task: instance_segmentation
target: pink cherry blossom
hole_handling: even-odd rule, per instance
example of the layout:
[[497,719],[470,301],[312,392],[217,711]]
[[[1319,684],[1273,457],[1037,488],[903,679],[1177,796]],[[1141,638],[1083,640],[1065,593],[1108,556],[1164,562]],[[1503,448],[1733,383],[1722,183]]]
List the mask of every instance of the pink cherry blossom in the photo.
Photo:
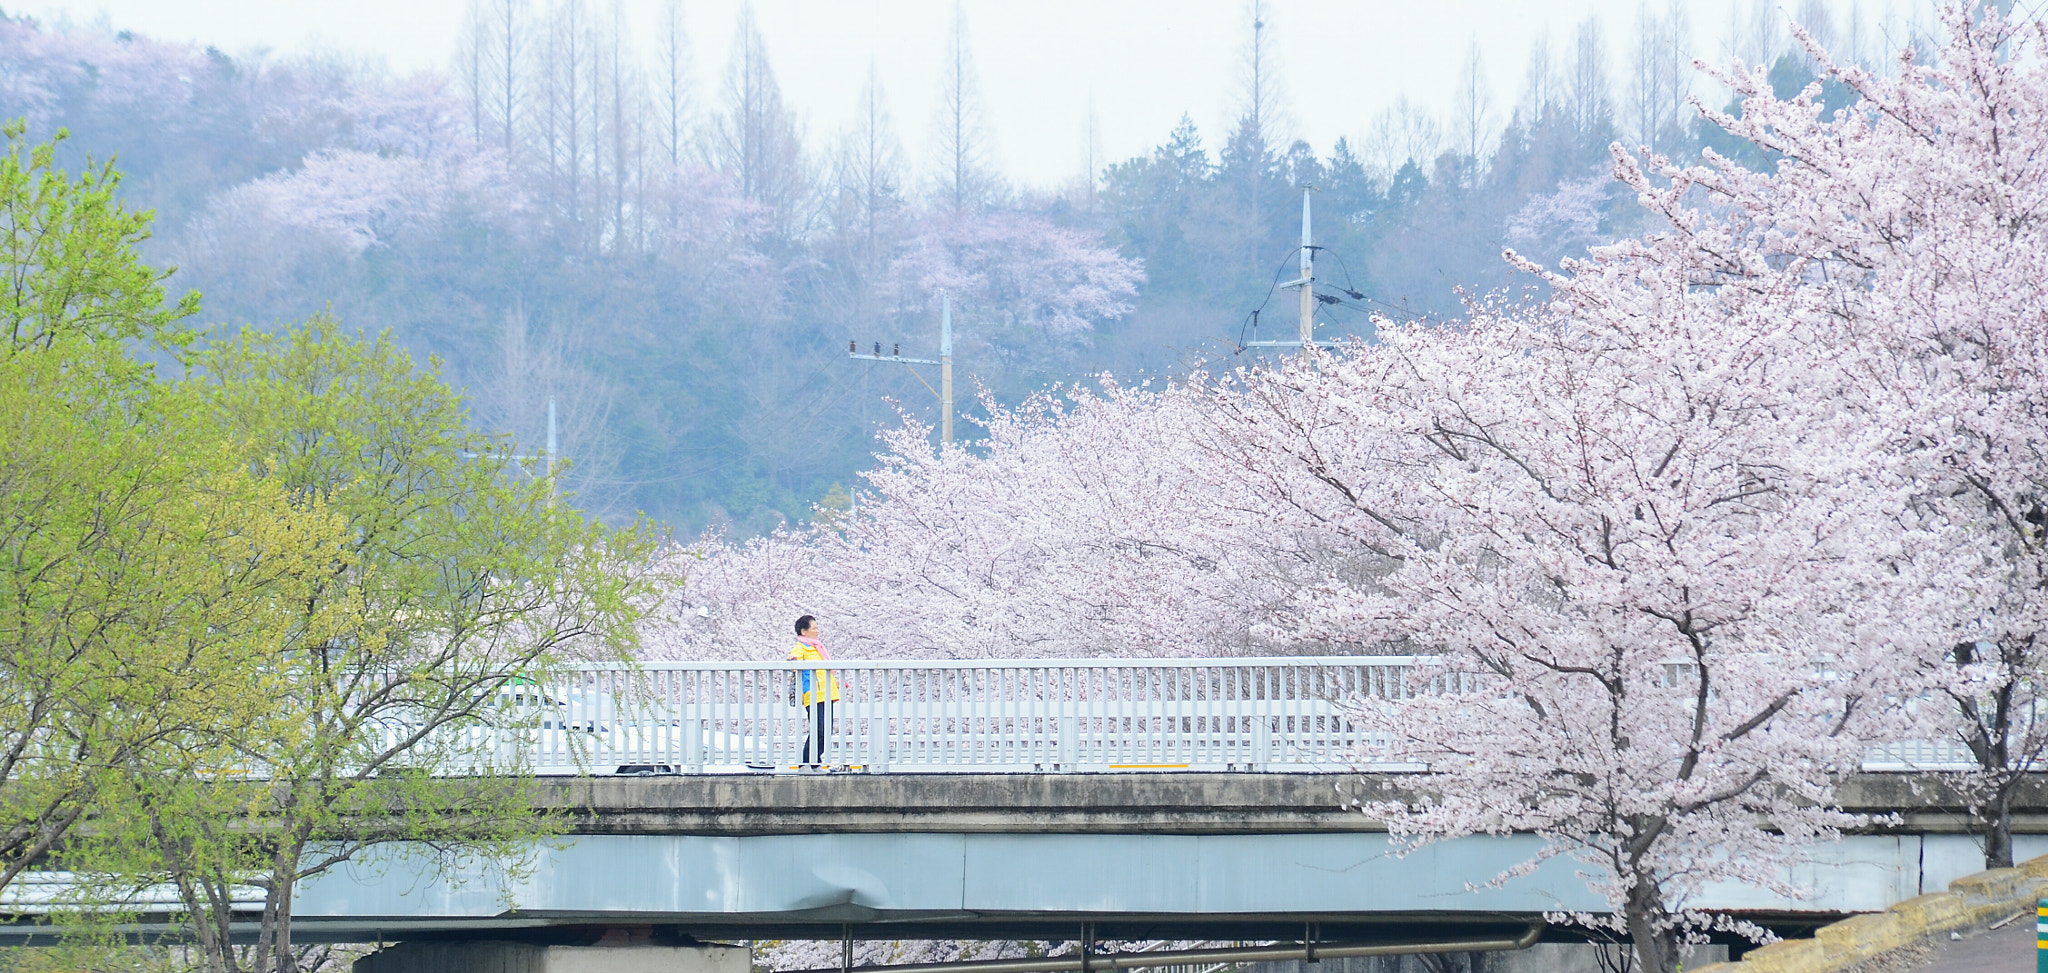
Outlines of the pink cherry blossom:
[[[1929,731],[1966,746],[1980,768],[1957,779],[1983,829],[1988,866],[2011,865],[2009,801],[2020,780],[2048,751],[2048,726],[2038,693],[2048,661],[2048,551],[2042,528],[2048,485],[2048,121],[2048,24],[2009,18],[1996,8],[1951,3],[1939,18],[1948,38],[1931,65],[1902,52],[1896,78],[1837,64],[1802,32],[1798,36],[1821,71],[1859,96],[1856,107],[1829,116],[1818,103],[1818,84],[1787,101],[1775,98],[1762,71],[1713,72],[1744,99],[1739,117],[1708,111],[1708,118],[1780,159],[1772,172],[1750,173],[1715,157],[1693,169],[1653,163],[1658,177],[1694,185],[1719,207],[1758,214],[1750,237],[1711,243],[1725,252],[1807,268],[1802,286],[1826,297],[1826,313],[1854,338],[1841,346],[1862,358],[1860,384],[1888,393],[1890,448],[1906,474],[1918,478],[1924,502],[1904,512],[1909,526],[1931,516],[1978,535],[1975,548],[1957,556],[1973,566],[1973,586],[1954,593],[1977,610],[1960,612],[1940,692],[1954,704],[1925,710],[1939,719]],[[1650,176],[1625,166],[1623,176],[1645,188]]]
[[838,650],[869,658],[1180,656],[1244,651],[1266,603],[1279,602],[1286,574],[1267,547],[1245,548],[1238,538],[1255,499],[1241,479],[1216,473],[1217,456],[1202,443],[1207,395],[1190,388],[1128,389],[1106,382],[1098,391],[1039,396],[1014,411],[990,403],[986,444],[976,450],[933,448],[924,429],[912,422],[884,437],[885,453],[851,513],[837,514],[806,531],[786,531],[739,546],[708,542],[679,557],[687,580],[665,622],[649,634],[649,649],[665,658],[745,658],[777,653],[792,618],[805,611],[830,619]]
[[1095,234],[1056,226],[1042,217],[1007,210],[968,216],[933,215],[891,268],[889,285],[901,305],[923,309],[940,287],[949,290],[965,311],[979,311],[978,319],[999,327],[1036,329],[1049,336],[1072,337],[1127,314],[1144,276],[1141,263],[1104,246]]

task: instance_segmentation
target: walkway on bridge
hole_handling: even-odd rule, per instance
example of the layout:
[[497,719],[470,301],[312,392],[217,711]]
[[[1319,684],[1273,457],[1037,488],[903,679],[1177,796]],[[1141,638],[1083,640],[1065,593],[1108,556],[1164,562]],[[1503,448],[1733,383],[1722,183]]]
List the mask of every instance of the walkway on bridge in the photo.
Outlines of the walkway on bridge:
[[[1346,771],[1421,772],[1424,766],[1391,759],[1389,739],[1354,727],[1346,714],[1361,703],[1442,691],[1444,678],[1425,675],[1428,659],[1409,656],[1320,656],[1272,658],[1154,660],[832,661],[828,671],[841,687],[841,699],[829,709],[825,762],[873,773],[1111,773],[1138,770],[1329,773]],[[803,663],[649,663],[639,666],[587,665],[523,699],[536,709],[535,727],[515,743],[542,774],[629,772],[722,773],[778,772],[795,769],[810,732],[810,719],[797,703]],[[1961,746],[1908,741],[1874,750],[1865,764],[1870,770],[1940,770],[1972,765]]]

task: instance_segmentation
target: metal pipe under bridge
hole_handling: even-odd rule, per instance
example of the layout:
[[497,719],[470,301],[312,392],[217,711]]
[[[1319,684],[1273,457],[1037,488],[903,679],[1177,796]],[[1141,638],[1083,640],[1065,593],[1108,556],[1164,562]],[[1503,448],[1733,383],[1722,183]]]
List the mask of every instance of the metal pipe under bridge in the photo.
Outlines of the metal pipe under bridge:
[[[1392,741],[1352,726],[1346,710],[1368,698],[1395,699],[1444,690],[1441,680],[1417,686],[1414,671],[1428,659],[1409,656],[1318,656],[1273,658],[1144,660],[867,661],[727,663],[664,662],[578,666],[547,687],[515,687],[521,704],[536,710],[533,728],[508,738],[538,775],[633,773],[727,774],[799,771],[816,714],[802,705],[804,677],[837,684],[839,699],[828,707],[820,765],[874,773],[1092,773],[1161,770],[1228,772],[1421,772],[1425,766],[1390,759]],[[1864,766],[1871,771],[1950,770],[1974,766],[1967,750],[1954,743],[1907,741],[1873,749]]]

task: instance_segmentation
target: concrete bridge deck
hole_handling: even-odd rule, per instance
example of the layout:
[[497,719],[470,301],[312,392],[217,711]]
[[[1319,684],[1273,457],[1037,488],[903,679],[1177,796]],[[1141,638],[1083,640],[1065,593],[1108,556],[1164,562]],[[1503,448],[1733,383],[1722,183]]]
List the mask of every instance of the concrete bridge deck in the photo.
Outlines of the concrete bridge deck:
[[[380,936],[475,935],[482,926],[555,930],[623,923],[651,925],[700,939],[817,938],[1073,938],[1084,922],[1106,939],[1298,939],[1311,925],[1324,940],[1413,937],[1419,924],[1463,936],[1504,932],[1547,911],[1603,911],[1569,861],[1558,860],[1498,888],[1475,887],[1537,851],[1534,836],[1471,837],[1399,855],[1380,824],[1345,806],[1347,802],[1394,794],[1421,781],[1416,775],[1192,774],[1135,773],[1116,775],[931,775],[698,776],[566,779],[553,783],[558,806],[570,811],[575,840],[540,855],[534,874],[504,893],[478,886],[331,875],[302,892],[299,928],[320,936],[361,937],[366,919]],[[1901,813],[1901,823],[1817,848],[1798,873],[1818,894],[1798,903],[1739,887],[1710,890],[1707,902],[1791,929],[1888,906],[1981,868],[1981,855],[1958,804],[1931,782],[1875,773],[1853,781],[1843,796],[1852,809]],[[2024,857],[2048,851],[2048,787],[2027,790],[2017,851]]]
[[[1313,934],[1324,941],[1414,938],[1419,927],[1440,930],[1444,938],[1512,934],[1546,911],[1605,911],[1565,859],[1493,888],[1480,884],[1536,853],[1534,836],[1470,837],[1401,855],[1380,825],[1344,805],[1420,784],[1417,777],[1241,773],[806,775],[567,778],[548,781],[548,804],[569,814],[570,838],[537,851],[530,871],[506,881],[470,871],[443,875],[415,860],[396,859],[343,869],[304,884],[297,897],[295,936],[309,941],[519,938],[579,943],[621,926],[642,927],[669,941],[790,938],[1074,939],[1085,924],[1101,939],[1278,940]],[[1901,813],[1901,823],[1817,847],[1791,874],[1817,891],[1811,900],[1789,901],[1741,886],[1710,889],[1702,901],[1793,932],[1853,912],[1878,910],[1981,868],[1981,855],[1958,805],[1930,782],[1874,773],[1852,781],[1843,796],[1854,809]],[[2023,858],[2048,852],[2048,787],[2026,789],[2016,852]]]
[[[1415,774],[1198,773],[1194,772],[1112,774],[877,774],[605,776],[549,779],[550,804],[571,813],[573,833],[592,835],[684,835],[731,836],[870,833],[1018,833],[1191,835],[1385,832],[1384,825],[1346,807],[1351,803],[1400,797],[1426,778]],[[1936,776],[1868,772],[1852,779],[1840,791],[1845,810],[1902,815],[1899,826],[1870,832],[1966,836],[1969,822],[1960,802]],[[2048,835],[2048,778],[2025,784],[2016,800],[2016,833]]]

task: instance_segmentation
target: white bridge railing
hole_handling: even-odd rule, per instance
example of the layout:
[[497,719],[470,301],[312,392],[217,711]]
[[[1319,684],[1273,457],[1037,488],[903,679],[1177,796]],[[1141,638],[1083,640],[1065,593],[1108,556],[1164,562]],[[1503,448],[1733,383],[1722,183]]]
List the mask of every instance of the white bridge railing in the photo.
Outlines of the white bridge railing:
[[[1421,771],[1423,766],[1388,760],[1389,741],[1360,730],[1345,718],[1345,709],[1366,697],[1408,697],[1414,656],[1339,656],[1184,660],[831,661],[824,669],[838,684],[840,698],[827,709],[822,753],[805,760],[815,714],[795,701],[802,671],[820,671],[815,663],[658,663],[581,666],[545,687],[522,691],[522,702],[540,708],[532,728],[513,735],[536,773],[739,773],[796,769],[808,763],[876,772],[1110,772],[1153,769],[1258,772]],[[1947,769],[1968,756],[1939,743],[1909,743],[1874,750],[1868,765],[1871,770]]]
[[[1362,749],[1375,743],[1344,719],[1342,708],[1360,697],[1405,695],[1411,657],[1304,657],[1213,660],[832,661],[825,670],[838,682],[839,700],[828,707],[822,764],[877,772],[956,771],[1075,772],[1143,769],[1337,771],[1360,765]],[[816,664],[778,663],[645,663],[636,668],[585,665],[546,691],[541,730],[525,734],[530,762],[542,772],[621,769],[691,773],[786,769],[802,765],[814,713],[795,703],[801,674]]]

